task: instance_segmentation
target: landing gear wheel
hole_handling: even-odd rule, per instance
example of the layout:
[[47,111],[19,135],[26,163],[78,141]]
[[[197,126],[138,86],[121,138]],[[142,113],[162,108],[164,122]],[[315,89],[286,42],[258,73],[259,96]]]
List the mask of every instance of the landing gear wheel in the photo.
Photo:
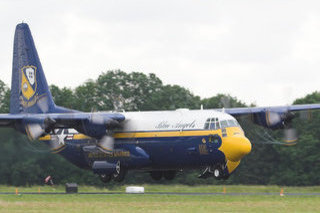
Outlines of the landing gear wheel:
[[114,181],[118,182],[122,182],[124,179],[127,173],[127,170],[123,169],[121,166],[120,161],[118,161],[116,167],[116,171],[113,175],[113,177],[112,175]]
[[218,180],[220,180],[222,178],[223,174],[222,169],[220,167],[216,167],[215,169],[214,167],[213,174],[214,178]]
[[166,171],[162,173],[164,174],[163,175],[166,180],[173,180],[174,179],[176,175],[176,171]]
[[157,181],[161,180],[162,176],[163,176],[163,172],[161,171],[152,171],[151,170],[150,175],[152,179]]
[[104,183],[108,183],[111,179],[111,175],[102,174],[98,176],[100,177],[100,180]]

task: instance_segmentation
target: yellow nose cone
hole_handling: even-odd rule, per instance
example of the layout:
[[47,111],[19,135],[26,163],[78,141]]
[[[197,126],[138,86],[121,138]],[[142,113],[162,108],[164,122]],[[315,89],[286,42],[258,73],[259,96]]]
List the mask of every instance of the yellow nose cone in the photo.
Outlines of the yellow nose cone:
[[244,136],[233,136],[229,137],[223,138],[221,147],[218,149],[223,152],[228,160],[235,162],[240,160],[251,151],[251,144],[249,140]]

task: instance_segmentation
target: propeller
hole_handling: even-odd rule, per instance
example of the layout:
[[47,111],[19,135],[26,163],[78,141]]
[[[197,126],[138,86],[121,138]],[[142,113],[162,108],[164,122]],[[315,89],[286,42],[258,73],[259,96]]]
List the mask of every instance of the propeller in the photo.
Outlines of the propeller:
[[61,134],[53,134],[51,135],[51,139],[49,143],[50,148],[52,152],[59,152],[57,151],[61,150],[61,148],[65,146],[65,140],[64,142],[66,135],[62,134],[62,131]]
[[268,112],[267,116],[268,118],[267,120],[268,126],[273,126],[282,122],[283,122],[283,116],[280,114],[276,112],[268,111],[267,114]]
[[108,153],[112,153],[114,148],[114,138],[112,136],[107,135],[103,136],[100,140],[99,139],[98,146],[102,152]]
[[[258,123],[250,122],[255,120],[249,115],[244,115],[239,118],[240,123],[246,128],[247,134],[251,134],[255,136],[255,143],[271,144],[288,145],[293,145],[297,143],[298,137],[297,130],[293,126],[292,122],[294,117],[297,117],[293,113],[288,111],[280,113],[278,112],[267,111],[267,126],[262,125]],[[270,130],[279,130],[279,132],[273,133],[275,132]],[[280,135],[280,141],[275,135]],[[254,124],[259,124],[256,126],[251,126]]]
[[296,144],[297,140],[298,140],[298,136],[297,131],[295,128],[287,128],[289,129],[285,129],[283,133],[283,141],[288,144],[285,145],[292,145]]
[[[298,117],[293,113],[291,112],[287,119],[285,124],[286,126],[285,130],[284,131],[284,135],[283,139],[287,146],[288,145],[295,145],[298,139],[298,133],[296,129],[292,127],[292,122],[293,118]],[[299,119],[304,120],[308,120],[308,121],[312,119],[312,113],[310,110],[306,110],[304,111],[300,111],[299,114]]]
[[223,108],[228,108],[232,107],[231,104],[231,100],[230,96],[222,96],[220,99],[220,106],[221,104]]
[[267,125],[272,128],[272,127],[281,125],[279,126],[285,127],[288,125],[290,125],[293,119],[294,117],[295,119],[295,114],[289,111],[284,112],[282,113],[271,111],[267,111]]
[[26,127],[28,127],[28,135],[31,140],[35,140],[39,138],[39,137],[45,133],[45,131],[40,124],[36,123],[32,124],[30,124]]
[[282,136],[283,134],[282,139],[284,143],[293,143],[297,141],[298,140],[298,136],[297,131],[296,129],[292,127],[292,120],[296,117],[294,113],[289,111],[287,111],[283,113],[275,112],[271,111],[267,111],[267,125],[271,128],[279,128],[283,129]]
[[105,135],[100,139],[98,143],[98,148],[99,146],[100,150],[106,153],[112,153],[114,149],[114,143],[115,141],[113,136],[113,132],[112,130],[116,128],[120,127],[120,125],[118,121],[111,119],[105,123],[105,124],[107,128],[106,135]]
[[27,128],[28,135],[31,140],[35,140],[42,136],[43,134],[47,133],[47,134],[53,131],[54,127],[56,123],[56,121],[48,117],[43,120],[43,123],[39,122],[28,123]]
[[112,130],[116,128],[120,127],[120,125],[118,121],[111,119],[107,119],[107,120],[102,116],[98,114],[100,113],[92,113],[91,116],[91,123],[95,125],[104,125],[106,128],[106,134],[101,137],[98,141],[98,147],[102,152],[107,153],[109,154],[113,152],[114,148],[114,141],[113,132]]

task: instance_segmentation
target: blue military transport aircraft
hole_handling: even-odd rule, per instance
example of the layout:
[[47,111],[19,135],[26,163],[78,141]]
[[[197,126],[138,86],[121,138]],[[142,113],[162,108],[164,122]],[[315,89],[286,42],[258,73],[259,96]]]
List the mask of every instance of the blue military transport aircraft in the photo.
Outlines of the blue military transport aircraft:
[[[246,137],[235,117],[246,115],[251,117],[254,123],[270,129],[277,129],[287,127],[296,111],[319,109],[320,104],[257,108],[240,108],[209,110],[196,110],[180,109],[173,111],[117,112],[93,112],[87,113],[65,108],[55,105],[45,77],[28,24],[22,23],[17,25],[15,33],[14,44],[10,109],[10,114],[0,114],[0,127],[11,127],[28,136],[30,140],[41,140],[50,146],[53,153],[58,153],[78,167],[91,170],[99,176],[104,183],[111,180],[122,181],[128,170],[137,170],[149,172],[152,178],[156,180],[163,178],[169,180],[173,179],[178,171],[185,169],[202,169],[201,178],[214,177],[218,179],[227,179],[235,170],[243,157],[251,151],[251,143]],[[288,142],[292,141],[296,138],[292,138]]]

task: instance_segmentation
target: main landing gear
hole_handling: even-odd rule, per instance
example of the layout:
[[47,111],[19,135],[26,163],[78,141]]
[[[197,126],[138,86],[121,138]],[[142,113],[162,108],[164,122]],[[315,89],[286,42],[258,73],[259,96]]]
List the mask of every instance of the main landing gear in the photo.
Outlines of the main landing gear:
[[124,180],[127,173],[127,170],[121,166],[121,164],[119,160],[116,165],[116,169],[115,173],[111,174],[101,174],[99,175],[100,179],[103,183],[107,183],[113,180],[117,182],[122,182]]
[[114,181],[118,182],[122,182],[124,179],[127,173],[127,170],[122,167],[120,163],[120,161],[118,161],[116,167],[116,171],[113,175],[113,177],[112,177]]
[[154,180],[158,181],[162,179],[163,177],[167,180],[172,180],[174,179],[176,175],[176,171],[151,171],[150,174],[151,178]]
[[210,166],[206,167],[204,171],[197,177],[205,179],[211,177],[213,177],[218,180],[222,180],[220,179],[227,180],[229,178],[229,174],[225,171],[225,166],[220,164],[212,166]]

